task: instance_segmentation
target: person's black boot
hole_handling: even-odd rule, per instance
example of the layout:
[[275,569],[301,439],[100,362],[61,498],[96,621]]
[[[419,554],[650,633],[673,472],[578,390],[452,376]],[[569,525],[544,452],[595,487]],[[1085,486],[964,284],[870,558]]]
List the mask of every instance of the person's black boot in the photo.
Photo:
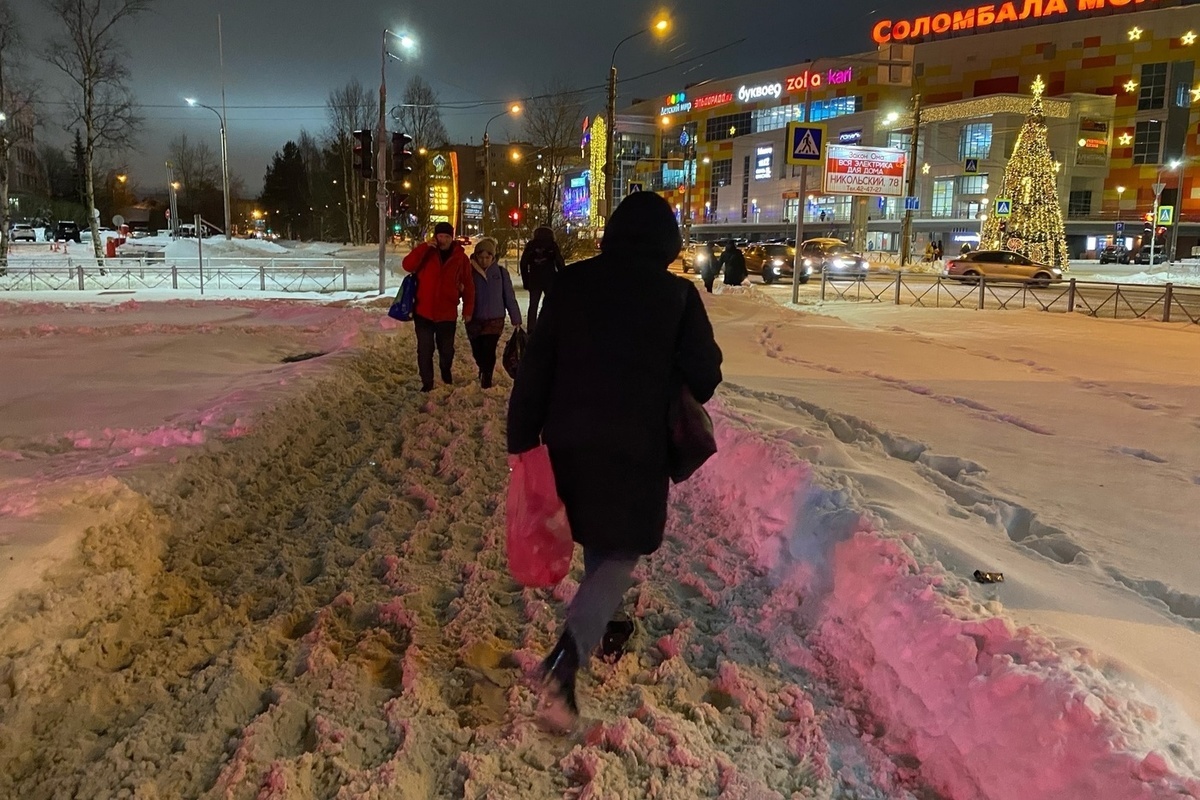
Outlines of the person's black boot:
[[613,663],[619,660],[626,651],[626,645],[635,632],[635,624],[631,618],[623,612],[618,612],[608,624],[598,650],[598,655],[606,661]]
[[541,667],[545,690],[539,703],[538,718],[543,727],[561,733],[570,732],[574,727],[580,715],[576,697],[576,676],[580,662],[578,648],[569,630],[565,629],[556,646],[542,662]]

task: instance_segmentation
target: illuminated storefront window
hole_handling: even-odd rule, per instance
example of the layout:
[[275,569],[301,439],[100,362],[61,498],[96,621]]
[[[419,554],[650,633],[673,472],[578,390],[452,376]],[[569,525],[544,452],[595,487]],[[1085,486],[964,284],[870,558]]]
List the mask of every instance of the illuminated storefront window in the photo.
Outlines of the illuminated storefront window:
[[958,157],[960,161],[971,158],[978,159],[985,159],[989,157],[992,138],[992,123],[971,123],[963,126],[960,133],[959,148],[959,153]]
[[935,180],[931,208],[931,217],[952,217],[954,191],[954,178]]

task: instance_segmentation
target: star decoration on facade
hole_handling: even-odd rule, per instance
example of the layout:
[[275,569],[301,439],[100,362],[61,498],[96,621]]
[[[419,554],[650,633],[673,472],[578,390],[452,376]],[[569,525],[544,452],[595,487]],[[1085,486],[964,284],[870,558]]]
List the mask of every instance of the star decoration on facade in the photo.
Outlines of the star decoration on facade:
[[732,137],[736,135],[736,126],[731,126],[729,130],[729,136]]
[[922,174],[928,174],[931,168],[929,163],[924,163],[922,166]]
[[1061,171],[1062,163],[1056,160],[1053,164],[1054,171],[1057,173]]
[[1137,82],[1131,79],[1124,84],[1124,88],[1127,92],[1131,93],[1137,90],[1138,84]]
[[1132,135],[1128,133],[1124,133],[1119,136],[1119,141],[1122,146],[1127,146],[1131,144],[1133,139]]
[[1129,30],[1128,35],[1129,41],[1136,41],[1140,40],[1144,31],[1139,27],[1135,26]]
[[1190,90],[1191,94],[1191,98],[1193,103],[1200,103],[1200,86],[1198,86]]
[[1190,46],[1195,43],[1197,39],[1197,34],[1193,31],[1189,31],[1181,37],[1181,43],[1186,46]]
[[1032,93],[1035,98],[1040,98],[1045,90],[1045,85],[1039,74],[1035,79],[1031,86]]

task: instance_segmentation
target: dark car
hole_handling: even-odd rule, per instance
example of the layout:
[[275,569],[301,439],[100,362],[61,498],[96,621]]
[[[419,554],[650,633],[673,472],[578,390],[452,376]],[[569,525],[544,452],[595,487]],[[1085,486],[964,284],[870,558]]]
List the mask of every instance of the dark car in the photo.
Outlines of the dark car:
[[861,255],[857,254],[843,241],[833,238],[817,238],[803,241],[799,255],[802,265],[810,274],[825,273],[826,277],[831,280],[842,279],[866,280],[869,272],[869,263]]
[[54,241],[73,241],[77,243],[81,243],[81,233],[79,225],[72,221],[59,221],[56,226],[54,232]]
[[[1151,265],[1149,245],[1140,248],[1134,258],[1134,262],[1139,265]],[[1153,256],[1154,264],[1166,263],[1168,258],[1164,247],[1156,244]]]
[[1113,263],[1126,264],[1130,263],[1130,253],[1123,245],[1109,245],[1102,250],[1099,256],[1099,264]]
[[[795,248],[782,243],[754,244],[745,249],[744,255],[748,274],[760,274],[765,284],[771,284],[781,277],[793,275],[795,260]],[[812,271],[811,265],[803,267],[799,279],[799,283],[807,283]]]
[[[700,273],[707,267],[708,257],[707,245],[704,243],[694,242],[686,246],[681,253],[682,271],[686,273],[693,271]],[[718,256],[720,251],[717,250]]]
[[1057,268],[1036,262],[1017,252],[1004,250],[979,250],[947,261],[943,269],[943,276],[969,283],[977,283],[980,277],[990,280],[1014,281],[1042,286],[1047,286],[1062,281],[1062,271]]

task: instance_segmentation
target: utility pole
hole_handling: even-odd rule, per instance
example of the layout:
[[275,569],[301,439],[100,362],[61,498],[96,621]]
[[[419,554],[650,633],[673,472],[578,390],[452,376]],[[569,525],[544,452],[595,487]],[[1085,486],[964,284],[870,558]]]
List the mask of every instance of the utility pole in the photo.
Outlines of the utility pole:
[[902,268],[908,264],[911,248],[913,208],[907,198],[915,196],[916,167],[921,119],[921,93],[914,93],[913,128],[910,143],[907,170],[907,182],[906,205],[901,234],[901,253],[900,264]]
[[[803,269],[803,260],[801,250],[804,233],[804,217],[807,199],[807,184],[808,166],[805,162],[800,169],[800,186],[797,206],[795,243],[793,261],[792,300],[793,305],[798,303],[801,270]],[[802,121],[807,123],[810,119],[810,111],[812,99],[811,81],[808,81],[805,90],[805,97],[803,109]],[[808,63],[811,69],[814,62],[810,60]]]
[[376,173],[377,189],[376,198],[378,209],[379,239],[378,264],[378,288],[381,295],[386,294],[386,275],[387,199],[386,179],[387,171],[387,158],[385,141],[386,127],[385,119],[386,99],[387,29],[382,32],[381,59],[381,79],[379,93],[379,109],[376,136]]
[[219,57],[221,72],[221,148],[223,188],[225,237],[228,242],[232,240],[231,221],[230,190],[227,148],[227,114],[225,88],[225,74],[223,56],[223,41],[221,16],[218,12],[218,35]]
[[614,184],[614,173],[615,169],[614,158],[616,129],[615,118],[617,72],[614,62],[610,67],[610,71],[608,87],[606,120],[607,124],[605,150],[603,220],[607,220],[612,211]]

